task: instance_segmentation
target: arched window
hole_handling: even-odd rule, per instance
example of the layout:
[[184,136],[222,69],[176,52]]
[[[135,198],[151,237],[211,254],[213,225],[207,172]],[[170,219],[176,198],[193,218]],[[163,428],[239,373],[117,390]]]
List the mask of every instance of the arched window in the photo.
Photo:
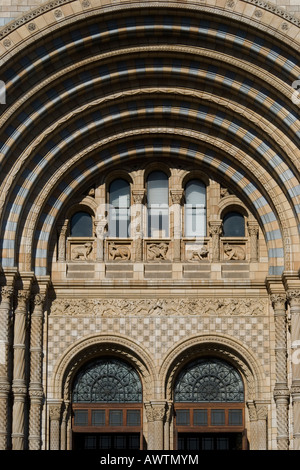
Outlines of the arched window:
[[70,236],[73,237],[92,237],[93,233],[92,226],[92,218],[90,214],[84,211],[79,211],[81,212],[77,212],[72,216],[70,226]]
[[205,184],[198,180],[192,180],[187,183],[185,190],[186,203],[185,206],[185,236],[189,237],[206,236],[206,188]]
[[179,375],[175,385],[174,396],[175,402],[243,402],[244,396],[243,382],[240,375],[236,369],[230,364],[215,358],[199,359],[189,364]]
[[168,179],[167,175],[160,171],[154,171],[148,176],[147,185],[148,216],[148,236],[154,238],[169,237],[169,202]]
[[109,201],[110,205],[109,214],[109,236],[119,238],[127,238],[131,235],[129,234],[130,220],[130,186],[128,182],[122,179],[116,179],[110,184],[109,193]]
[[242,378],[237,370],[230,364],[218,358],[206,357],[191,362],[180,372],[175,382],[174,390],[175,427],[177,435],[177,450],[239,450],[246,447],[246,443],[243,438],[245,426],[244,409],[244,387]]
[[73,385],[72,398],[72,415],[73,449],[83,450],[120,449],[140,449],[143,444],[142,425],[142,385],[137,371],[128,363],[114,357],[103,357],[90,362],[81,369],[75,378]]
[[142,400],[142,386],[138,375],[135,369],[130,365],[118,359],[112,358],[105,358],[93,362],[80,371],[75,380],[73,391],[73,403],[140,403]]
[[245,235],[245,225],[244,216],[240,213],[236,211],[231,211],[226,214],[223,219],[223,236],[226,237],[244,237]]

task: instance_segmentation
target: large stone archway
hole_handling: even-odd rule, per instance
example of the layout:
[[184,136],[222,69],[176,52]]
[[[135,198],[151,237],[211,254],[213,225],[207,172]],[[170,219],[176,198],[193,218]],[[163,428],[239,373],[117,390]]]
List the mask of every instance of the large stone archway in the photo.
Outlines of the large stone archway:
[[[251,449],[266,450],[268,445],[267,426],[267,420],[270,409],[269,410],[270,401],[267,396],[263,391],[265,385],[261,366],[253,353],[247,349],[239,342],[232,338],[225,335],[214,335],[204,335],[194,336],[187,339],[174,347],[166,357],[160,369],[160,374],[161,380],[165,385],[165,398],[171,407],[174,399],[174,382],[179,371],[183,370],[185,366],[195,359],[206,357],[212,357],[219,358],[233,365],[239,372],[243,378],[245,390],[245,402],[248,412],[248,418],[246,422]],[[172,426],[172,421],[169,421],[165,427]],[[172,437],[172,432],[168,431],[168,435]]]
[[[52,450],[65,450],[70,448],[70,443],[68,439],[71,424],[70,419],[70,409],[72,388],[72,384],[75,376],[82,366],[91,360],[107,356],[111,356],[122,359],[126,359],[135,369],[138,373],[143,387],[143,401],[148,401],[155,397],[156,371],[151,359],[146,351],[129,339],[110,335],[95,335],[84,338],[72,346],[60,359],[53,373],[47,401],[49,410],[50,428],[49,445]],[[147,428],[144,430],[147,436]]]

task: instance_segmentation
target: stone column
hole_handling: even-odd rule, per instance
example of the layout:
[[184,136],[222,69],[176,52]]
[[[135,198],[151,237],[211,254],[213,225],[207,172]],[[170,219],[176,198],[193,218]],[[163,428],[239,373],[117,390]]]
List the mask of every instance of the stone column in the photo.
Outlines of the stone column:
[[259,228],[256,222],[253,222],[249,221],[248,224],[248,231],[250,239],[250,261],[253,262],[257,262],[258,260],[258,238]]
[[153,401],[145,404],[147,420],[150,425],[149,427],[148,444],[148,450],[164,450],[164,423],[166,411],[167,406],[165,401]]
[[60,401],[54,401],[49,404],[50,429],[50,450],[60,450],[60,426],[61,416],[62,402]]
[[133,190],[132,193],[133,200],[132,215],[132,231],[131,235],[134,241],[134,245],[133,250],[136,262],[140,262],[143,261],[143,205],[143,201],[145,192],[144,188],[140,190]]
[[291,332],[291,367],[292,371],[291,384],[291,391],[293,407],[293,450],[300,450],[300,290],[292,290],[288,292],[288,299],[290,306],[291,324],[290,322]]
[[256,403],[257,423],[257,450],[267,450],[267,424],[268,410],[268,406],[265,404],[260,403]]
[[9,368],[9,328],[11,308],[11,303],[13,292],[13,287],[6,286],[2,286],[1,291],[0,320],[0,450],[8,450],[8,400],[10,391]]
[[43,330],[44,310],[45,294],[38,293],[34,297],[34,308],[31,317],[30,346],[30,380],[29,389],[30,403],[29,426],[29,450],[40,450],[41,446],[41,419],[42,407],[44,395],[42,377],[43,345]]
[[217,219],[219,220],[213,220],[209,221],[209,232],[212,238],[212,261],[216,262],[220,261],[220,236],[222,232],[222,220]]
[[173,409],[173,403],[169,402],[171,403],[167,403],[166,408],[166,412],[164,430],[164,450],[169,450],[170,448],[170,428],[172,419]]
[[288,450],[289,446],[289,420],[288,416],[289,400],[289,393],[287,375],[287,339],[286,304],[286,294],[272,294],[271,297],[274,313],[275,329],[275,349],[276,371],[276,381],[274,389],[274,398],[276,403],[277,415],[277,440],[278,450]]
[[58,261],[60,261],[64,262],[66,259],[66,238],[69,221],[67,218],[64,223],[59,227],[59,231],[58,236],[59,237],[58,242]]
[[70,403],[68,402],[64,402],[64,408],[62,414],[61,433],[61,450],[67,450],[67,440],[68,424],[70,413]]
[[13,377],[12,388],[14,401],[13,405],[12,428],[12,450],[24,450],[24,429],[25,403],[27,392],[25,377],[25,351],[26,329],[27,313],[29,294],[29,290],[18,290],[17,298],[17,306],[15,311],[14,328],[14,343],[13,347],[14,351],[14,358]]
[[182,228],[181,205],[182,198],[183,194],[183,190],[170,190],[172,203],[173,219],[173,262],[181,262],[181,248]]
[[257,414],[255,405],[253,401],[248,401],[247,404],[246,402],[248,410],[250,423],[250,450],[258,450],[258,446],[257,425]]
[[104,261],[104,246],[105,230],[107,226],[107,221],[104,217],[100,219],[95,221],[95,230],[97,238],[96,259],[97,261],[102,262]]

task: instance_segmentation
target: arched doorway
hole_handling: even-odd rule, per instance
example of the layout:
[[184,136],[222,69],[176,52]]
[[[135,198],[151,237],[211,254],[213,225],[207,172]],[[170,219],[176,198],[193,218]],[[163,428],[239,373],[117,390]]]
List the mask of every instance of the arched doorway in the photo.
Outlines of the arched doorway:
[[91,361],[81,368],[74,380],[72,390],[72,448],[76,450],[133,449],[142,449],[142,385],[138,373],[129,363],[114,357],[106,357]]
[[174,383],[175,441],[177,450],[197,451],[202,450],[239,450],[246,449],[245,415],[244,396],[244,386],[242,378],[238,371],[229,363],[214,357],[202,357],[187,364],[178,375]]

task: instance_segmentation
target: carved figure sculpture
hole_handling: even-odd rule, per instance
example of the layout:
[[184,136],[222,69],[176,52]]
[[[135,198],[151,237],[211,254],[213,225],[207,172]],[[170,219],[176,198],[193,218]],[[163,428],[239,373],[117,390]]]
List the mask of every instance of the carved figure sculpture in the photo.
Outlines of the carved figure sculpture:
[[91,252],[93,248],[93,244],[90,242],[88,242],[83,245],[84,246],[79,246],[73,247],[72,252],[72,259],[74,260],[84,258],[82,259],[87,260],[89,255]]
[[120,258],[123,260],[128,260],[132,257],[131,256],[130,248],[126,246],[120,245],[115,245],[115,243],[113,241],[109,246],[109,252],[110,256],[114,261],[116,258]]
[[157,244],[153,243],[148,246],[148,259],[151,260],[166,259],[166,255],[168,250],[168,245],[165,243],[159,243]]
[[207,258],[209,251],[206,246],[202,246],[200,249],[196,250],[191,250],[190,261],[191,261],[198,260],[196,259],[202,260],[205,258]]
[[225,245],[224,246],[224,252],[227,256],[229,260],[244,260],[245,258],[245,252],[243,248],[239,246],[236,246],[227,244]]

